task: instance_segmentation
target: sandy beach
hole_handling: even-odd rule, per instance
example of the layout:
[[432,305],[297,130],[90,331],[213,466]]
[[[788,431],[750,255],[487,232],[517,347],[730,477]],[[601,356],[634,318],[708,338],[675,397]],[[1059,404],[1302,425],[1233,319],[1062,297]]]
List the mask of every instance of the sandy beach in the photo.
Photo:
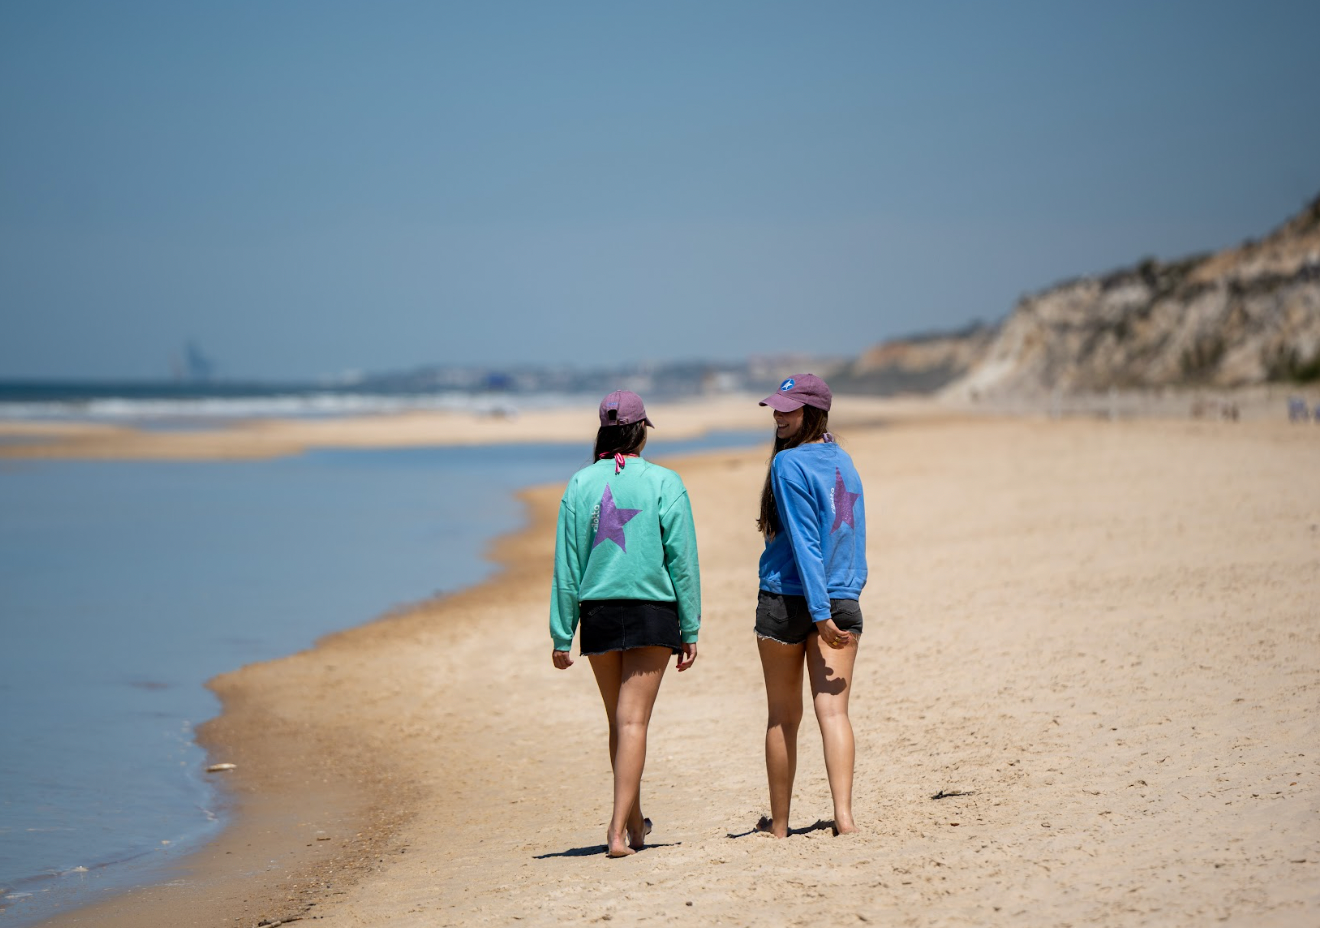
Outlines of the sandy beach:
[[[766,451],[716,453],[675,461],[692,497],[702,558],[704,621],[696,667],[664,681],[652,726],[642,801],[655,826],[651,849],[618,861],[602,854],[611,791],[603,714],[587,662],[555,672],[545,627],[558,486],[526,492],[527,526],[491,552],[503,569],[492,581],[325,639],[314,649],[213,680],[224,713],[199,732],[213,762],[226,762],[234,824],[163,883],[49,921],[50,926],[269,925],[305,919],[329,926],[548,925],[566,923],[1013,925],[1313,925],[1320,922],[1320,431],[1279,422],[968,417],[922,405],[839,399],[835,426],[866,482],[872,575],[862,598],[866,620],[852,702],[858,752],[855,810],[862,835],[835,838],[815,725],[804,721],[792,837],[778,842],[750,830],[767,806],[762,749],[765,704],[751,625],[760,541],[753,522]],[[652,411],[665,430],[764,426],[769,416],[753,404],[740,412]],[[97,430],[73,456],[138,457],[155,437]],[[519,435],[590,439],[591,414],[513,424]],[[184,437],[178,455],[244,456],[242,440]],[[416,442],[418,432],[489,436],[420,419],[381,444]],[[261,444],[262,454],[312,446],[312,424]],[[28,443],[0,448],[7,456],[57,456]]]

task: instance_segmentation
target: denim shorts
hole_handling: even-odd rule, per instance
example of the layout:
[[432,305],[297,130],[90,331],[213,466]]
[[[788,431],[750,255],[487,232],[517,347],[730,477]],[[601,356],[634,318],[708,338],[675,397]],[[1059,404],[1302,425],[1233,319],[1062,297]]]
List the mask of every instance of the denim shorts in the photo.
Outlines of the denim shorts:
[[[755,630],[758,637],[792,645],[801,644],[817,629],[810,613],[804,596],[780,594],[759,590],[755,621]],[[830,599],[831,618],[838,629],[860,636],[863,626],[863,619],[858,600]]]
[[673,602],[617,599],[608,600],[582,601],[579,608],[580,630],[580,654],[590,655],[650,646],[667,647],[674,653],[681,653],[681,638],[677,604]]

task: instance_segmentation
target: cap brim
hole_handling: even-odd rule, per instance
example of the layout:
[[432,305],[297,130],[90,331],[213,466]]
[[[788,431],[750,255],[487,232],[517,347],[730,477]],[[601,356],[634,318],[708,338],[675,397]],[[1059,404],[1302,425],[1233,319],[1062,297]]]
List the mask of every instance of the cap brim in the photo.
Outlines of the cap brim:
[[767,397],[758,404],[762,406],[768,406],[776,410],[783,412],[791,412],[805,405],[802,401],[790,398],[783,394],[776,393]]
[[649,417],[644,417],[643,421],[645,425],[651,428],[655,428],[655,425]]

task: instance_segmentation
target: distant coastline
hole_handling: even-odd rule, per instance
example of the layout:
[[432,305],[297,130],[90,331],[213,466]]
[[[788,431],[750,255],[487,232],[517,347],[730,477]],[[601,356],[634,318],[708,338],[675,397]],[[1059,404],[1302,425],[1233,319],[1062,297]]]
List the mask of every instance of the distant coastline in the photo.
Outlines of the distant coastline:
[[826,374],[845,363],[843,359],[800,355],[783,355],[736,362],[684,361],[643,364],[620,368],[577,369],[564,366],[489,366],[435,365],[411,371],[357,374],[311,380],[125,378],[121,379],[21,378],[0,379],[0,418],[124,419],[181,416],[239,417],[246,416],[324,416],[435,409],[549,408],[568,405],[621,388],[641,393],[651,403],[744,393],[763,393],[789,373],[808,369]]
[[[418,391],[331,386],[301,383],[130,381],[0,381],[0,420],[106,421],[149,424],[156,421],[286,417],[306,418],[432,410],[487,409],[513,408],[515,396],[504,392],[447,390],[443,391]],[[572,404],[576,398],[571,394],[517,395],[516,405],[542,408]]]

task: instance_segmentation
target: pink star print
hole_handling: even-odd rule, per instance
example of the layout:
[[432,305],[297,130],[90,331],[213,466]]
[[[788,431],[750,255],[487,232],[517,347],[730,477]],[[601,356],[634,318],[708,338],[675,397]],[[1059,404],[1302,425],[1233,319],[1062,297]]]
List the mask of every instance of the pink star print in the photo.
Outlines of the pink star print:
[[626,543],[623,529],[624,525],[637,515],[642,510],[616,507],[610,487],[606,484],[602,498],[596,535],[592,547],[597,547],[607,539],[612,540],[626,553]]
[[838,529],[842,524],[846,523],[855,530],[854,504],[862,493],[853,493],[847,490],[840,471],[836,468],[836,481],[833,493],[835,513],[831,534]]

